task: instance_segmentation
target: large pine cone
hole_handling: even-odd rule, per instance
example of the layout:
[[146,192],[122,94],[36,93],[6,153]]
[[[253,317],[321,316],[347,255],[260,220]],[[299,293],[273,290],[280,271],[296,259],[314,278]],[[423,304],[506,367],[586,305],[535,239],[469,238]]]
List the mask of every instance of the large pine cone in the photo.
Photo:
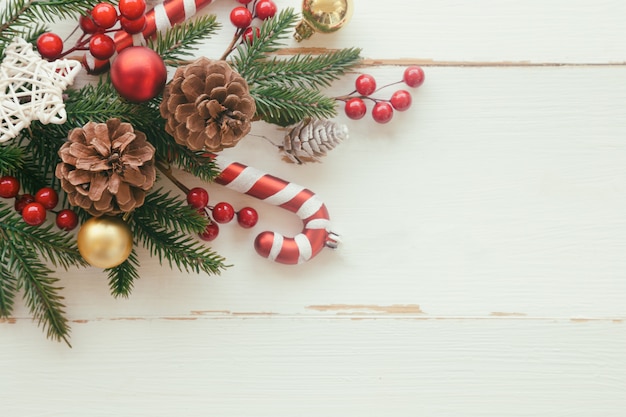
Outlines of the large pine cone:
[[250,96],[247,82],[224,61],[214,61],[201,57],[192,63],[177,69],[172,80],[165,88],[160,109],[161,116],[167,120],[165,130],[175,138],[176,142],[193,150],[205,150],[215,152],[235,145],[251,130],[251,122],[256,110],[254,99]]
[[70,204],[81,207],[94,216],[127,212],[142,205],[145,199],[145,192],[153,186],[156,176],[154,161],[155,148],[148,142],[144,133],[134,130],[131,124],[122,122],[118,119],[111,119],[104,123],[89,122],[84,127],[73,129],[69,134],[68,142],[63,144],[58,153],[62,161],[57,165],[55,174],[60,179],[63,190],[67,193]]

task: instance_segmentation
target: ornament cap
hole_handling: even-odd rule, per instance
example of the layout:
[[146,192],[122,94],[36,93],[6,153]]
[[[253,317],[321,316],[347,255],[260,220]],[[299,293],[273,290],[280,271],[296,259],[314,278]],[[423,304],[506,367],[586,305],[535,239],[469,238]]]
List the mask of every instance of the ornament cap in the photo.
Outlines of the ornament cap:
[[311,37],[315,32],[312,26],[304,20],[301,20],[295,28],[294,38],[295,38],[297,42],[300,42]]
[[302,4],[302,20],[296,27],[294,37],[299,42],[312,36],[315,32],[324,33],[331,33],[340,29],[350,20],[353,13],[353,0],[304,0]]

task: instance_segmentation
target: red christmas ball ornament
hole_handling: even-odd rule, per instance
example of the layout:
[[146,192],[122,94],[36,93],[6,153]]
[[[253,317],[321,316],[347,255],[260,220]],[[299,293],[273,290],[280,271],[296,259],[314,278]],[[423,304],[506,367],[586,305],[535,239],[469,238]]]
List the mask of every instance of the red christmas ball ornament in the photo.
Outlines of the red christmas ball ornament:
[[111,65],[110,73],[112,84],[121,96],[132,102],[145,102],[155,97],[161,92],[165,85],[167,76],[167,71],[164,63],[162,59],[156,52],[149,48],[141,46],[133,46],[125,49],[121,51]]

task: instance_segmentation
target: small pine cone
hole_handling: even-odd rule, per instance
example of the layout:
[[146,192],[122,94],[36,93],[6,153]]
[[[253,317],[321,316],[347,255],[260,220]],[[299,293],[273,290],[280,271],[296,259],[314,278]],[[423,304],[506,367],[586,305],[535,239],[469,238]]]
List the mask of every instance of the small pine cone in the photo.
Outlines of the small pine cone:
[[152,187],[156,178],[154,159],[155,148],[148,142],[144,133],[134,130],[131,124],[122,122],[116,118],[103,123],[88,122],[84,127],[73,129],[69,134],[68,141],[62,145],[58,152],[62,162],[57,165],[55,174],[60,179],[63,190],[67,193],[70,204],[84,209],[92,215],[115,214],[131,211],[144,203],[146,191]]
[[193,150],[204,150],[215,152],[234,146],[251,130],[251,122],[256,110],[255,101],[249,93],[247,82],[224,61],[214,61],[201,57],[192,63],[177,69],[172,80],[165,88],[160,109],[161,116],[167,120],[165,130],[175,138],[176,142]]
[[326,152],[333,149],[341,142],[348,137],[348,130],[347,126],[330,120],[321,119],[306,118],[295,125],[294,125],[284,139],[283,145],[281,147],[288,159],[299,164],[312,161],[318,162],[320,157],[326,155]]

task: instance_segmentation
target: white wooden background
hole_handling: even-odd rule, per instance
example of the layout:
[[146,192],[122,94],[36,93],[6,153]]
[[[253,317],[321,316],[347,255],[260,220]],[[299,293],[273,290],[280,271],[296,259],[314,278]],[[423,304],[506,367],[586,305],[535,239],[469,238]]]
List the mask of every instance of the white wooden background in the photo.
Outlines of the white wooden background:
[[[335,35],[317,36],[295,47],[362,47],[368,65],[361,68],[383,83],[398,80],[406,63],[422,63],[428,78],[414,96],[414,107],[380,127],[369,118],[349,123],[351,138],[319,164],[299,167],[283,163],[267,142],[253,137],[227,153],[236,159],[313,189],[325,200],[343,244],[337,251],[327,250],[305,266],[275,265],[257,256],[251,245],[255,234],[229,224],[213,247],[235,265],[218,277],[181,274],[162,267],[143,252],[141,275],[130,300],[110,298],[105,277],[96,269],[61,272],[74,349],[47,340],[19,302],[14,319],[0,323],[0,416],[536,416],[623,416],[626,411],[626,80],[626,3],[620,0],[514,0],[358,1],[352,22]],[[301,225],[294,216],[210,184],[211,200],[254,205],[262,215],[255,232],[270,229],[295,234]],[[217,14],[225,27],[201,52],[216,58],[232,34],[227,15],[235,0],[218,0],[204,11]],[[332,87],[335,93],[350,92],[356,73]],[[254,133],[281,137],[279,131],[256,125]],[[300,1],[277,0],[279,7],[299,7]],[[201,184],[183,175],[189,186]]]

